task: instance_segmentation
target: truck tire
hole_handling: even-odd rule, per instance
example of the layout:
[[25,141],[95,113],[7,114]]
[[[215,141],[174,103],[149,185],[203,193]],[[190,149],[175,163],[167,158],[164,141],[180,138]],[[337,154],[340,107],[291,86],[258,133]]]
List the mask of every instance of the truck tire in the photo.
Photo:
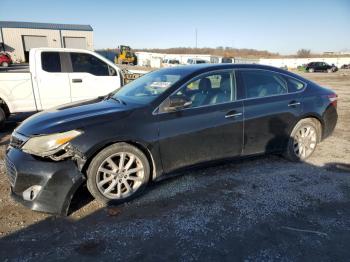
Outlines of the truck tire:
[[2,110],[4,109],[0,107],[0,128],[3,126],[6,120],[6,114],[4,110]]

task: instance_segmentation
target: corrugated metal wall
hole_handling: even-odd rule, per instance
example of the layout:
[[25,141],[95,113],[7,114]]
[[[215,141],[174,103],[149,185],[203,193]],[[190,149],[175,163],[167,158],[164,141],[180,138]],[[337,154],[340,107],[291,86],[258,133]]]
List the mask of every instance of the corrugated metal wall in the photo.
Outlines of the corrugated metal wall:
[[57,47],[57,48],[61,47],[60,39],[60,35],[58,30],[35,29],[15,28],[3,28],[3,39],[5,46],[6,50],[10,53],[14,61],[21,62],[25,61],[24,51],[23,36],[47,36],[47,45],[50,47]]
[[93,50],[93,31],[79,31],[61,30],[61,34],[59,30],[38,29],[16,28],[2,28],[3,36],[3,43],[4,41],[6,51],[10,53],[12,57],[15,62],[21,62],[25,61],[23,38],[23,36],[45,36],[47,39],[47,46],[49,47],[58,48],[62,47],[63,39],[64,36],[75,37],[85,37],[87,42],[86,45],[86,49]]
[[62,41],[64,38],[65,37],[82,37],[86,38],[86,49],[91,50],[92,52],[93,48],[93,32],[91,31],[83,31],[65,30],[61,30]]

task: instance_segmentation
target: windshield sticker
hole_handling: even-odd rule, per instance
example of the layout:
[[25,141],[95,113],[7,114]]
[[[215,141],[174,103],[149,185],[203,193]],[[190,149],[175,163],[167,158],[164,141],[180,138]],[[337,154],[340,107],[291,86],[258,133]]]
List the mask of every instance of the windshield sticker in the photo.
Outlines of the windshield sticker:
[[171,84],[171,82],[152,82],[150,86],[154,88],[166,88],[170,86]]

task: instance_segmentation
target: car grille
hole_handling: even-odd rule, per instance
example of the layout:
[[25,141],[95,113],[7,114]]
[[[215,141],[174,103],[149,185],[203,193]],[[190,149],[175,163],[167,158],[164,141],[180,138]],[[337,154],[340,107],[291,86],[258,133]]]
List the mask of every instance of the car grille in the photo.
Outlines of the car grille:
[[13,132],[12,137],[11,135],[10,145],[11,147],[20,149],[23,145],[28,139],[28,138],[16,132]]
[[17,173],[16,169],[14,165],[7,156],[5,159],[5,163],[7,171],[7,173],[10,183],[12,187],[14,186],[16,181]]

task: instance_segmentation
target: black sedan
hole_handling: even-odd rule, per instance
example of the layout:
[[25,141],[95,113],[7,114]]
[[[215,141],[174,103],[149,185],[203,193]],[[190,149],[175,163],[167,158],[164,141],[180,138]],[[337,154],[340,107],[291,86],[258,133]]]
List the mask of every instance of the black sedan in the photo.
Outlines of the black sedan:
[[305,69],[307,73],[308,72],[312,73],[315,72],[326,72],[330,73],[338,71],[338,69],[334,64],[330,65],[324,62],[312,62],[308,64],[307,64]]
[[129,200],[142,192],[147,183],[179,169],[207,162],[267,153],[280,153],[292,161],[303,161],[313,153],[318,143],[331,134],[337,122],[337,94],[295,74],[276,68],[258,65],[234,65],[230,64],[212,65],[207,64],[168,68],[149,73],[106,96],[91,100],[66,105],[36,114],[25,121],[13,132],[10,144],[6,156],[6,163],[13,197],[34,210],[65,214],[75,191],[84,183],[95,198],[103,203],[114,204]]

